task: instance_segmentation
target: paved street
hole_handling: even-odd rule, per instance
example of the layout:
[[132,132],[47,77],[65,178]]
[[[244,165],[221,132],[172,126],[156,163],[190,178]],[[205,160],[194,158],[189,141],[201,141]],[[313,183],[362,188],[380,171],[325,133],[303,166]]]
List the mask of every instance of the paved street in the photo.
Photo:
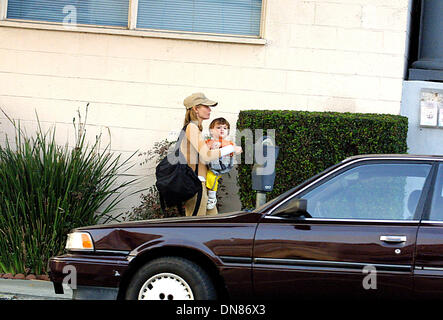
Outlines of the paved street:
[[68,300],[72,299],[72,290],[66,286],[64,287],[65,293],[61,295],[55,294],[53,287],[52,282],[48,281],[32,280],[19,280],[15,279],[11,280],[5,279],[0,279],[0,300]]
[[64,298],[61,298],[47,297],[28,295],[26,295],[14,294],[16,295],[8,294],[0,294],[0,300],[68,300]]

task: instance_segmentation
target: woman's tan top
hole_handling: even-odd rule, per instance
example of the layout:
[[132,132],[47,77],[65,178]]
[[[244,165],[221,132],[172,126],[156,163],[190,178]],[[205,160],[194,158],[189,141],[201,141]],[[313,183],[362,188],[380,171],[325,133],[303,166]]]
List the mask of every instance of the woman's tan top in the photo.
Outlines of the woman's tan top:
[[201,132],[198,127],[195,123],[191,122],[186,129],[186,139],[183,139],[180,148],[181,151],[185,157],[189,166],[194,170],[195,170],[197,159],[197,152],[199,155],[199,160],[198,175],[206,179],[207,169],[207,163],[220,157],[220,149],[210,150],[202,136]]

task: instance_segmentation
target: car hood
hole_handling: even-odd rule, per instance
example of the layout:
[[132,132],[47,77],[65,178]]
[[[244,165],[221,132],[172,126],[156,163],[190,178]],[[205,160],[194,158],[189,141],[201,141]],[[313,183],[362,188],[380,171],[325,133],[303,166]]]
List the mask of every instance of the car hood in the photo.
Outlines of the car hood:
[[170,218],[148,220],[91,226],[74,229],[73,231],[81,231],[90,233],[94,242],[95,250],[131,251],[143,245],[152,244],[178,244],[182,245],[194,243],[206,243],[224,239],[227,233],[229,234],[229,239],[244,239],[249,242],[253,237],[254,230],[257,223],[261,217],[261,214],[250,212],[239,211],[237,212],[219,214],[212,216]]
[[214,215],[185,217],[177,217],[154,219],[135,221],[115,223],[95,225],[76,228],[72,231],[87,231],[101,229],[118,229],[152,227],[179,226],[183,226],[187,224],[201,224],[228,223],[236,223],[255,222],[262,215],[247,211],[235,211],[237,212],[232,212]]

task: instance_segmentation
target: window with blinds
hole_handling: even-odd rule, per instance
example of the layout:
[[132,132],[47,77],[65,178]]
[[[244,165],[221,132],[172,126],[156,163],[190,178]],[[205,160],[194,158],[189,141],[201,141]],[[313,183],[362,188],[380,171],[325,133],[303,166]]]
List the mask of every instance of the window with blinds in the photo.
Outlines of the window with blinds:
[[129,0],[79,0],[75,1],[71,0],[8,0],[7,18],[11,19],[32,20],[39,21],[58,22],[62,23],[67,22],[72,24],[87,25],[114,26],[128,27],[128,20]]
[[140,28],[194,32],[203,33],[259,36],[261,15],[262,0],[138,0],[138,12],[137,27]]
[[[138,5],[135,9],[137,19],[135,28],[144,29],[191,32],[200,33],[258,37],[260,33],[260,27],[262,11],[262,0],[138,0]],[[7,19],[14,19],[66,23],[82,25],[90,25],[128,27],[128,14],[131,0],[8,0],[7,13]]]

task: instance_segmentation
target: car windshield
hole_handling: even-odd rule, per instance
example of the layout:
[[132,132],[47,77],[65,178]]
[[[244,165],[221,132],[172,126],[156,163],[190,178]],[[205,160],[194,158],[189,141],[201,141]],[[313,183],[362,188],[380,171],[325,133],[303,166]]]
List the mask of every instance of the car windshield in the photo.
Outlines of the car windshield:
[[282,200],[291,194],[297,189],[303,185],[305,185],[313,181],[319,177],[320,176],[328,172],[333,170],[341,164],[342,163],[338,163],[317,174],[306,180],[300,184],[276,197],[262,205],[254,210],[252,211],[255,212],[261,212],[264,208]]

